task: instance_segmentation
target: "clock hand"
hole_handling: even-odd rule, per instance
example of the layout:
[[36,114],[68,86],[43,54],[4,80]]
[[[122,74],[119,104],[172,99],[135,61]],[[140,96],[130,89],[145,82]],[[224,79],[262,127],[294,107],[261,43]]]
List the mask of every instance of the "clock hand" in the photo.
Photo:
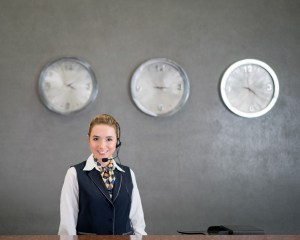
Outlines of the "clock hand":
[[71,88],[72,89],[76,89],[72,84],[74,83],[72,82],[66,85],[66,86]]
[[162,90],[165,89],[167,89],[167,87],[163,86],[154,86],[154,88]]
[[72,88],[72,89],[76,89],[73,85],[77,80],[76,78],[75,80],[73,79],[70,83],[66,84],[66,86]]
[[256,96],[258,96],[252,89],[248,87],[243,87],[246,89],[250,92],[254,94]]
[[250,90],[249,86],[250,88],[249,79],[249,74],[250,73],[246,72],[247,78],[246,76],[247,86]]

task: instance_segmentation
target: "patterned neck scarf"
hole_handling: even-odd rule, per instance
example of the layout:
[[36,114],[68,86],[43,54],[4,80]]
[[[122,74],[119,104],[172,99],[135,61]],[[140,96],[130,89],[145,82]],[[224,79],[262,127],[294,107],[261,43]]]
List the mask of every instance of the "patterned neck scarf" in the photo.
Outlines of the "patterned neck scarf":
[[106,167],[102,166],[101,165],[99,162],[95,161],[100,171],[103,181],[105,184],[107,189],[110,191],[112,190],[115,182],[115,177],[113,169],[113,160],[111,159]]

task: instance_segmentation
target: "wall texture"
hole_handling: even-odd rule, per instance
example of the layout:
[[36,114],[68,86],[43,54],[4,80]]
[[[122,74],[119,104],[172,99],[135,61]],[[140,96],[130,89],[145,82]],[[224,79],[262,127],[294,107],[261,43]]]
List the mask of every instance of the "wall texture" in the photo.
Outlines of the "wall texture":
[[[229,224],[254,225],[274,234],[300,234],[300,158],[300,123],[300,77],[300,1],[296,0],[123,0],[106,1],[102,0],[0,0],[0,6],[0,178],[0,234],[56,234],[59,222],[59,196],[65,173],[69,166],[84,160],[89,154],[86,135],[90,118],[99,113],[110,113],[118,119],[122,130],[122,147],[119,155],[123,164],[130,165],[136,174],[140,190],[149,234],[176,234],[177,229],[204,230],[210,225]],[[99,94],[95,102],[81,113],[66,117],[50,112],[41,104],[37,92],[37,82],[41,70],[49,61],[64,56],[75,56],[85,58],[94,68],[99,84]],[[137,66],[146,60],[157,57],[166,57],[178,62],[186,71],[190,79],[191,91],[189,100],[182,110],[169,118],[155,118],[145,115],[135,107],[130,95],[130,79]],[[244,119],[233,114],[223,105],[219,91],[220,80],[228,65],[245,58],[254,58],[268,63],[278,75],[280,86],[279,98],[273,109],[264,116],[253,119]]]

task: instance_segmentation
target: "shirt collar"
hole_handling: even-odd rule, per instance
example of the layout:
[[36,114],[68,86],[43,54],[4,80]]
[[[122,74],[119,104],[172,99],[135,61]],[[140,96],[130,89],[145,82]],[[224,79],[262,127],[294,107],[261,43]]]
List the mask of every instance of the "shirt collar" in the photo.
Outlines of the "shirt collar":
[[[93,155],[91,154],[87,160],[84,168],[83,171],[90,171],[94,169],[94,168],[99,171],[100,171],[95,162],[94,159]],[[115,161],[113,158],[113,168],[118,170],[122,172],[125,172]]]

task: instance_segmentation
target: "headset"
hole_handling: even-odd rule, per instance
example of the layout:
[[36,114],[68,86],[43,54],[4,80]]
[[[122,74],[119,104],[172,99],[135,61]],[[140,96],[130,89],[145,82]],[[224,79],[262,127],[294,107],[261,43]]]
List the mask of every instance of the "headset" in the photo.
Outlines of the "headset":
[[[119,124],[112,116],[107,114],[102,114],[105,115],[113,119],[114,119],[114,124],[116,127],[117,140],[116,147],[116,156],[111,159],[116,159],[117,158],[120,164],[122,164],[120,159],[118,155],[119,153],[120,148],[122,144],[121,139],[120,141],[121,135],[121,129]],[[132,200],[132,198],[130,194],[129,193],[126,182],[125,185],[125,187],[126,191],[130,198],[130,203]],[[106,158],[103,158],[102,161],[105,162],[109,161],[110,159]],[[126,179],[124,176],[124,181],[126,181]]]
[[117,139],[116,148],[118,149],[120,147],[122,143],[120,139],[121,135],[121,129],[119,124],[116,120],[115,124],[116,122],[117,132]]
[[[110,118],[111,119],[113,119],[113,125],[115,125],[116,129],[117,138],[116,149],[116,156],[111,159],[115,159],[117,158],[119,160],[120,164],[122,164],[120,159],[118,155],[119,153],[120,148],[122,144],[121,139],[120,141],[121,135],[121,129],[119,124],[112,116],[107,114],[102,114]],[[105,162],[109,161],[110,159],[108,158],[103,158],[102,161]]]
[[119,124],[116,120],[117,132],[117,137],[116,150],[117,152],[116,157],[119,161],[120,164],[122,164],[120,159],[118,155],[119,153],[120,148],[122,144],[121,139],[120,141],[121,135],[121,129]]

